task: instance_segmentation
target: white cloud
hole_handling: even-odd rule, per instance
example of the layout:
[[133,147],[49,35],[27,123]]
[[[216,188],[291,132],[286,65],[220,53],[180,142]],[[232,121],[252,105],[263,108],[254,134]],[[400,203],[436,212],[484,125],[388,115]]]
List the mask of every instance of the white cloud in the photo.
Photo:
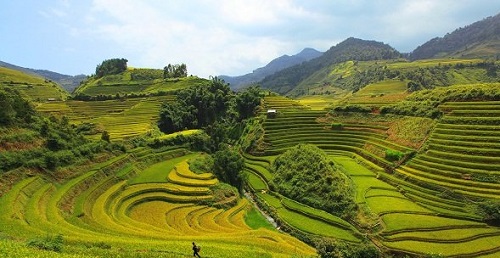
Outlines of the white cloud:
[[[128,59],[130,66],[160,68],[169,63],[187,63],[189,73],[205,77],[220,74],[237,75],[249,72],[284,54],[294,54],[306,47],[312,47],[324,51],[350,36],[383,41],[403,51],[410,51],[418,45],[433,37],[449,32],[456,22],[453,14],[463,7],[465,1],[398,0],[382,1],[369,1],[355,0],[302,2],[298,0],[253,1],[241,0],[158,1],[148,0],[94,0],[86,12],[79,12],[80,22],[72,24],[67,33],[75,37],[87,38],[97,42],[98,47],[110,53],[106,55],[118,55]],[[62,6],[68,8],[73,4],[66,0],[61,0],[60,5],[40,12],[43,15],[55,15],[50,12]]]

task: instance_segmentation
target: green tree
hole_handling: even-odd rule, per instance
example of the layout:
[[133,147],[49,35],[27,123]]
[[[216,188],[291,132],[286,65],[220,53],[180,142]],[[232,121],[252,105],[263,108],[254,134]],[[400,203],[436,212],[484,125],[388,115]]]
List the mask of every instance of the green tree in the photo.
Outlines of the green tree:
[[35,113],[35,111],[28,100],[23,99],[19,92],[16,90],[7,89],[3,90],[0,90],[0,126],[8,126],[13,124],[19,121],[30,122],[32,117]]
[[343,174],[335,169],[333,162],[329,161],[324,151],[313,145],[307,144],[299,144],[277,157],[272,165],[272,169],[274,176],[271,186],[280,193],[290,198],[306,204],[340,216],[347,217],[351,216],[355,208],[352,191],[347,180]]
[[240,193],[242,191],[243,181],[242,170],[243,172],[244,161],[240,154],[235,150],[227,147],[214,153],[213,157],[214,159],[214,166],[213,170],[218,179],[224,182],[234,186],[239,189]]
[[180,64],[171,65],[173,64],[169,64],[163,68],[163,77],[164,79],[171,78],[178,78],[187,77],[187,68],[186,64]]
[[197,129],[205,127],[224,117],[228,111],[230,106],[231,100],[234,96],[228,85],[222,80],[215,77],[208,85],[196,86],[179,91],[177,95],[177,102],[173,103],[165,103],[161,108],[158,122],[158,126],[161,131],[166,133],[170,133],[181,130],[188,129]]
[[127,64],[128,60],[123,58],[116,58],[112,59],[105,60],[99,65],[97,65],[95,74],[97,78],[100,78],[106,75],[118,74],[123,72],[127,70]]
[[380,257],[379,251],[374,247],[370,245],[364,244],[349,244],[345,242],[339,240],[324,238],[319,240],[316,244],[317,251],[320,258],[376,258]]
[[108,131],[104,130],[101,135],[101,140],[108,142],[110,142],[110,135]]
[[243,120],[248,118],[254,116],[261,102],[260,90],[259,86],[254,86],[248,88],[244,91],[237,94],[235,99],[236,105],[236,109],[239,115],[239,119]]

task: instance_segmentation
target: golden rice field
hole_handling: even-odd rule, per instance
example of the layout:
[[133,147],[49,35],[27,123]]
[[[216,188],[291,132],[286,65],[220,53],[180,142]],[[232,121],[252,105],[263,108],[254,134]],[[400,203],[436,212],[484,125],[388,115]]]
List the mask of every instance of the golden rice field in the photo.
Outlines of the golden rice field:
[[[18,183],[6,194],[0,198],[0,206],[4,207],[0,213],[1,236],[13,240],[41,236],[62,234],[64,241],[64,247],[61,253],[62,257],[118,256],[123,257],[184,257],[191,254],[190,248],[193,241],[202,246],[201,254],[206,257],[234,257],[235,253],[249,257],[301,257],[312,256],[316,253],[313,248],[284,233],[263,228],[251,229],[245,221],[246,214],[252,205],[245,199],[240,199],[232,206],[225,209],[212,207],[206,202],[212,199],[211,187],[219,183],[211,173],[197,174],[191,171],[186,163],[188,156],[161,161],[165,167],[171,166],[171,170],[154,169],[159,182],[148,182],[151,180],[134,181],[134,177],[141,175],[141,170],[135,165],[144,162],[139,158],[126,154],[108,165],[84,173],[66,182],[55,184],[37,176],[28,178]],[[0,240],[0,251],[14,257],[23,257],[28,252],[15,241],[7,242]],[[131,164],[134,169],[128,169],[128,173],[117,176],[116,172]],[[85,246],[109,246],[105,248],[85,248]],[[40,251],[40,257],[45,257],[46,253]]]

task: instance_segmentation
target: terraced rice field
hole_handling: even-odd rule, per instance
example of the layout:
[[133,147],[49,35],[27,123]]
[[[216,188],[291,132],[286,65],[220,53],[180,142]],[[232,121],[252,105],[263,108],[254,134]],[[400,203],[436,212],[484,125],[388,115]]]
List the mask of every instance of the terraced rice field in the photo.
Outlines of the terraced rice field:
[[409,94],[406,87],[407,83],[406,81],[394,80],[387,80],[367,85],[358,91],[348,98],[349,104],[354,104],[374,106],[380,106],[401,101]]
[[496,199],[500,198],[500,139],[500,118],[498,111],[500,107],[500,102],[451,102],[443,104],[439,107],[446,112],[445,116],[440,120],[427,143],[427,151],[414,158],[411,162],[397,170],[397,173],[424,182],[430,183],[466,196],[475,197],[483,197]]
[[[257,196],[277,211],[278,216],[291,226],[313,234],[322,235],[313,224],[299,224],[294,216],[289,216],[289,212],[296,212],[283,197],[268,192],[267,184],[272,178],[272,173],[268,171],[273,158],[298,143],[312,143],[325,150],[330,156],[340,170],[349,176],[356,189],[356,202],[374,220],[368,225],[371,229],[368,237],[382,248],[402,251],[409,254],[437,254],[455,257],[474,257],[482,255],[498,255],[500,251],[498,244],[500,229],[486,224],[464,206],[464,200],[446,197],[450,192],[462,194],[467,198],[482,197],[499,198],[498,183],[494,181],[498,172],[497,160],[499,156],[497,150],[499,117],[496,110],[500,110],[500,105],[496,102],[483,102],[481,103],[446,103],[440,108],[448,113],[438,123],[434,131],[424,147],[425,151],[418,155],[405,165],[396,169],[394,175],[384,171],[395,165],[366,149],[367,144],[385,149],[391,149],[404,152],[412,149],[387,140],[387,136],[379,125],[362,124],[344,126],[343,130],[333,130],[317,119],[325,114],[319,111],[284,109],[277,117],[267,119],[264,123],[265,139],[269,147],[262,156],[256,157],[246,154],[246,170],[249,175],[249,186],[259,192]],[[336,230],[337,238],[348,240],[341,230]],[[352,236],[357,236],[355,228],[350,230]],[[308,218],[318,220],[317,215]],[[301,215],[308,214],[302,211]]]
[[[59,116],[67,116],[72,123],[78,124],[86,122],[96,124],[101,131],[106,130],[111,135],[111,140],[122,139],[142,134],[152,129],[158,118],[161,105],[164,102],[174,101],[176,96],[164,96],[160,97],[154,97],[119,100],[97,101],[76,101],[54,102],[44,103],[37,106],[37,110],[43,112]],[[99,138],[100,134],[93,136]]]
[[[0,198],[1,211],[0,222],[2,233],[15,237],[31,237],[35,235],[62,234],[69,249],[77,247],[79,243],[106,243],[112,246],[110,250],[78,249],[81,255],[94,255],[98,252],[105,256],[115,256],[126,250],[130,255],[142,253],[143,257],[156,257],[163,254],[169,257],[182,257],[190,254],[191,241],[195,241],[203,247],[202,255],[212,257],[233,257],[235,251],[247,257],[287,257],[291,255],[307,256],[314,255],[315,250],[290,236],[263,228],[255,230],[246,225],[244,217],[251,204],[245,199],[241,199],[228,209],[219,209],[203,204],[212,198],[211,186],[219,183],[211,173],[197,174],[190,171],[186,161],[190,156],[182,156],[177,159],[169,160],[171,169],[152,169],[161,180],[134,180],[143,173],[132,164],[142,161],[135,159],[128,153],[103,166],[98,167],[60,185],[50,183],[37,176],[28,178],[18,183],[5,195]],[[159,168],[169,167],[165,165]]]

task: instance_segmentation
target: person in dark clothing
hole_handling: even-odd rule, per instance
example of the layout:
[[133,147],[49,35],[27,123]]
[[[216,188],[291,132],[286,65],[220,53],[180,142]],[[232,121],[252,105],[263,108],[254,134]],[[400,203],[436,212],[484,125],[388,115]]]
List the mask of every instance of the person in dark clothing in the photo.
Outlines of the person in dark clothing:
[[195,242],[192,242],[193,248],[192,246],[193,254],[194,258],[196,256],[199,258],[200,258],[200,256],[198,252],[200,251],[200,247],[195,244]]

